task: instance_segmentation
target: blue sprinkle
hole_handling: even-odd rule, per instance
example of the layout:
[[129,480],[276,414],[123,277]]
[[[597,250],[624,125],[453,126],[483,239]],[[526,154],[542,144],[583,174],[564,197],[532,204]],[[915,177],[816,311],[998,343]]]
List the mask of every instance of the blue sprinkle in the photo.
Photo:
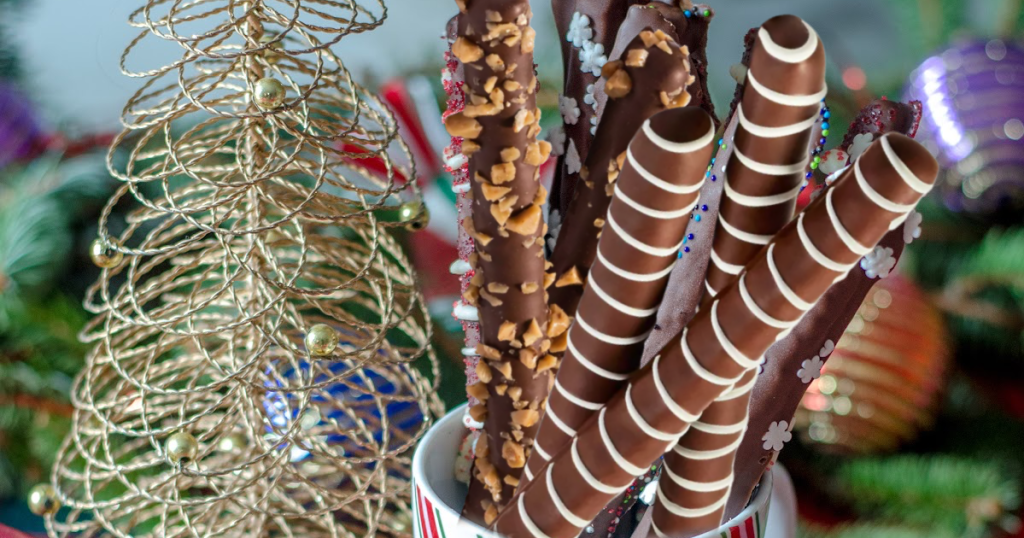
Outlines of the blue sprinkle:
[[684,247],[684,252],[689,253],[690,251],[690,247]]
[[716,161],[716,158],[713,157],[711,160],[711,165],[714,165]]
[[827,141],[824,137],[819,140],[819,146],[823,146]]
[[686,10],[684,11],[684,15],[687,19],[688,18],[692,17],[692,13],[690,10]]
[[823,115],[826,119],[830,118],[830,111],[826,110],[825,110]]
[[706,211],[708,210],[708,206],[706,205],[702,205],[701,208],[702,211]]
[[707,172],[706,170],[706,174],[705,176],[706,178],[711,176],[711,173],[709,169]]
[[805,177],[808,179],[811,179],[813,177],[813,173],[811,172],[807,172]]
[[689,240],[693,240],[695,236],[691,233],[692,234],[688,234],[687,239]]
[[711,181],[713,182],[717,181],[717,177],[716,175],[712,175],[711,177]]
[[681,252],[678,253],[678,257],[680,260],[683,256],[683,253]]
[[827,122],[823,122],[821,127],[824,131],[824,129],[829,129],[829,123]]
[[697,214],[699,215],[695,215],[694,220],[698,222],[700,222],[701,218],[701,215]]

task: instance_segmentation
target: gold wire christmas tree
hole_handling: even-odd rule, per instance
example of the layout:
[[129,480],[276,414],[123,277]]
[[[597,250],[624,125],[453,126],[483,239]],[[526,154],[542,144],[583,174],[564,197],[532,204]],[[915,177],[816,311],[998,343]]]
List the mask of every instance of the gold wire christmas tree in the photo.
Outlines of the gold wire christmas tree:
[[[120,59],[125,75],[147,79],[123,110],[124,130],[113,144],[107,163],[122,184],[103,212],[92,259],[105,270],[85,301],[95,316],[82,337],[95,345],[73,389],[74,424],[60,451],[50,485],[38,486],[30,499],[34,510],[45,515],[50,536],[334,536],[404,535],[409,532],[408,486],[410,449],[441,409],[421,369],[437,372],[424,305],[408,263],[379,214],[400,205],[413,220],[426,218],[410,171],[393,162],[409,156],[387,109],[356,83],[329,47],[344,37],[377,28],[387,14],[382,1],[368,8],[351,1],[309,0],[149,0],[129,21],[141,30]],[[179,59],[152,69],[128,67],[143,42]]]

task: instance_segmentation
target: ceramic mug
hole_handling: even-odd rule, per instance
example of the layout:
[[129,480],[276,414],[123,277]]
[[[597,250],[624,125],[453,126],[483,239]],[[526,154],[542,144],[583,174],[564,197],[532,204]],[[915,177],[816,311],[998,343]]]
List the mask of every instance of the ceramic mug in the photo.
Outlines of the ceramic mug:
[[[498,538],[495,534],[483,527],[461,519],[460,515],[468,487],[454,479],[454,469],[458,449],[463,439],[465,428],[462,421],[465,406],[460,406],[438,421],[427,433],[418,446],[413,458],[413,486],[414,538]],[[773,489],[772,472],[768,472],[762,480],[757,492],[748,507],[736,517],[719,528],[704,534],[700,538],[764,538],[768,520],[768,512]]]

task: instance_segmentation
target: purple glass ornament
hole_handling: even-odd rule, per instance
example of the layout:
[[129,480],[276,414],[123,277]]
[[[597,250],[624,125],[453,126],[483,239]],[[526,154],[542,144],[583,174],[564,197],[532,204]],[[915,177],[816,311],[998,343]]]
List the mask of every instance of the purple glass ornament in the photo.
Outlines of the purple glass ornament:
[[9,83],[0,82],[0,169],[15,160],[24,159],[35,155],[44,143],[44,134],[40,126],[28,100]]
[[999,40],[971,40],[957,42],[929,58],[911,75],[907,89],[907,98],[923,102],[923,119],[918,139],[936,155],[944,167],[944,179],[937,190],[949,209],[989,218],[1019,220],[1024,206],[1024,43]]

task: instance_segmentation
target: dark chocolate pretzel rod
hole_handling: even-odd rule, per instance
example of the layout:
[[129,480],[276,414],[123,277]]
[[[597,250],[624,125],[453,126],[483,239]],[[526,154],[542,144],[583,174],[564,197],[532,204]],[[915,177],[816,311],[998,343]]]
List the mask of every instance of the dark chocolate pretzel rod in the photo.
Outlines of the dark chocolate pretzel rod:
[[[724,194],[720,207],[719,223],[710,256],[703,307],[708,308],[712,303],[715,291],[735,279],[745,266],[792,217],[808,163],[808,145],[813,127],[818,120],[825,89],[824,75],[825,57],[823,46],[811,27],[795,16],[777,16],[765,22],[758,32],[742,97],[736,108],[738,123],[732,154],[727,163],[723,180]],[[716,399],[680,440],[678,447],[665,455],[663,474],[689,493],[691,501],[700,502],[682,513],[665,512],[667,518],[675,516],[675,522],[661,521],[661,529],[674,535],[694,535],[716,527],[720,524],[733,480],[733,470],[736,451],[747,425],[749,394],[757,375],[757,368],[744,373],[735,386]],[[782,324],[778,329],[789,329],[791,324]]]
[[668,279],[682,241],[691,210],[704,179],[705,164],[710,157],[715,133],[712,119],[700,109],[689,107],[662,111],[646,122],[630,143],[623,169],[614,185],[615,191],[598,246],[597,257],[586,284],[577,317],[567,336],[567,350],[560,366],[525,474],[526,480],[533,480],[533,471],[539,470],[550,456],[564,447],[578,428],[615,393],[638,367],[644,340],[650,331]]
[[[615,495],[632,482],[633,477],[675,444],[671,437],[681,435],[711,401],[738,380],[746,370],[752,369],[781,331],[776,322],[798,320],[806,310],[805,306],[818,300],[843,272],[829,269],[835,265],[851,266],[885,234],[892,222],[900,220],[933,184],[939,166],[923,147],[900,135],[887,135],[862,157],[858,168],[843,175],[834,188],[778,234],[776,240],[754,258],[739,279],[722,291],[710,308],[702,310],[664,353],[638,372],[622,390],[580,430],[569,447],[559,452],[499,516],[494,528],[506,537],[571,538]],[[672,479],[660,481],[653,519],[655,532],[662,536],[660,512],[685,513],[687,499],[678,497]]]
[[530,26],[531,8],[526,0],[474,0],[468,3],[461,1],[458,34],[451,51],[462,62],[467,102],[462,112],[448,116],[446,126],[451,135],[463,137],[462,151],[468,157],[473,205],[472,218],[462,221],[467,232],[476,240],[477,256],[473,286],[463,297],[479,307],[481,330],[477,384],[467,387],[471,395],[483,403],[471,409],[473,418],[486,424],[477,445],[473,477],[464,515],[477,520],[492,521],[502,503],[510,499],[529,454],[529,446],[551,382],[554,358],[545,358],[551,341],[545,336],[548,314],[544,289],[543,226],[541,208],[547,195],[539,181],[539,167],[550,153],[550,144],[538,140],[540,114],[535,102],[537,83],[533,64],[534,32]]
[[[877,280],[867,276],[862,268],[856,266],[843,281],[832,287],[787,337],[772,345],[765,355],[764,371],[759,376],[751,395],[750,414],[748,429],[737,452],[733,486],[726,508],[725,519],[731,518],[743,510],[754,487],[779,453],[771,448],[765,448],[763,437],[772,423],[792,422],[792,418],[808,385],[807,378],[799,376],[806,360],[818,357],[823,365],[830,355],[820,356],[826,341],[837,343],[865,297]],[[849,133],[837,149],[849,154],[856,134],[870,134],[873,140],[891,131],[914,137],[920,120],[920,102],[903,103],[887,100],[877,100],[864,107],[851,123]],[[901,226],[884,236],[879,247],[892,249],[892,256],[898,261],[906,243],[913,239],[913,234],[907,236]]]

